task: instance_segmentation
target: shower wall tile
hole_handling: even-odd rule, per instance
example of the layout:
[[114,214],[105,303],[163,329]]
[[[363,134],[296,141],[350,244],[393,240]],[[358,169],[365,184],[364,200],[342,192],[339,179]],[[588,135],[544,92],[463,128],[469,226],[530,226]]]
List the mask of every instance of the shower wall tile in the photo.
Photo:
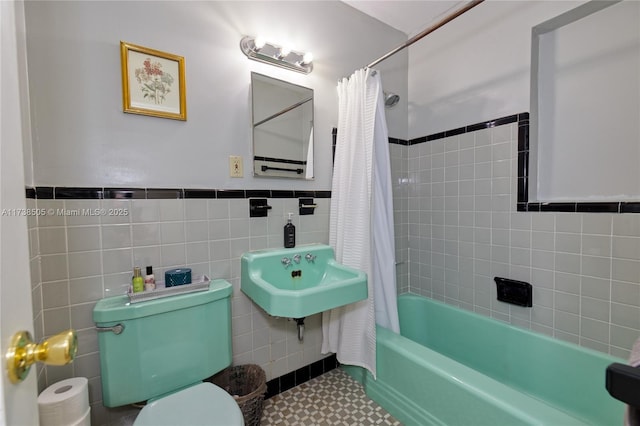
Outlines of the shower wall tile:
[[[517,192],[518,122],[419,143],[392,147],[394,181],[394,208],[397,229],[406,223],[406,242],[401,242],[406,260],[408,285],[401,290],[427,296],[504,321],[625,358],[640,332],[640,216],[635,214],[540,212],[522,212],[516,210]],[[496,301],[494,275],[529,281],[534,286],[534,306],[530,310]],[[393,152],[403,149],[406,153]]]

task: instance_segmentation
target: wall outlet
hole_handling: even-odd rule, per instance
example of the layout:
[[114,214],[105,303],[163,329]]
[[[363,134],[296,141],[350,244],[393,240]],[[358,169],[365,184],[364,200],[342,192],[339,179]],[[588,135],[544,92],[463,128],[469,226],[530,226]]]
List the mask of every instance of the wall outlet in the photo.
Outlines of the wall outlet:
[[243,177],[243,168],[242,157],[240,156],[230,156],[229,159],[230,177],[233,177],[238,178]]

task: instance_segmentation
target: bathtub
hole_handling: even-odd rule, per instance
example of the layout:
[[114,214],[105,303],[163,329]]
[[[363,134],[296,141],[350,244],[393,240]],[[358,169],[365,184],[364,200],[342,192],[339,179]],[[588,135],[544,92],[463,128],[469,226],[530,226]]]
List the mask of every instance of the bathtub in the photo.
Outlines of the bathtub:
[[605,388],[605,370],[610,363],[624,360],[532,332],[430,299],[405,293],[397,298],[402,337],[380,326],[377,330],[377,381],[364,369],[351,366],[342,367],[365,386],[366,394],[406,425],[509,425],[592,425],[617,426],[623,423],[624,405],[610,396]]

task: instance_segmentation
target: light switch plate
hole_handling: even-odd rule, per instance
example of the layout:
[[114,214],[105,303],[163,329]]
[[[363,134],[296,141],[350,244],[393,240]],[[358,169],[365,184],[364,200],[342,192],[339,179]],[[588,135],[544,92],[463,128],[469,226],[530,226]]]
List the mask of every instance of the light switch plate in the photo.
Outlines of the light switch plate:
[[243,168],[242,157],[240,156],[230,156],[229,159],[229,163],[230,177],[239,178],[243,177]]

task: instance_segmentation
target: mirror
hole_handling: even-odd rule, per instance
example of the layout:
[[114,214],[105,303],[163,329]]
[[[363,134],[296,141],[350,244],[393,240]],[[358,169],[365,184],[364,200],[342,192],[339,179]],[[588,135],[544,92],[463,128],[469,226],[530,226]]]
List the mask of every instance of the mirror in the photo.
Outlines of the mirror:
[[252,72],[251,76],[252,94],[253,159],[254,176],[303,179],[313,179],[313,90],[287,82]]

